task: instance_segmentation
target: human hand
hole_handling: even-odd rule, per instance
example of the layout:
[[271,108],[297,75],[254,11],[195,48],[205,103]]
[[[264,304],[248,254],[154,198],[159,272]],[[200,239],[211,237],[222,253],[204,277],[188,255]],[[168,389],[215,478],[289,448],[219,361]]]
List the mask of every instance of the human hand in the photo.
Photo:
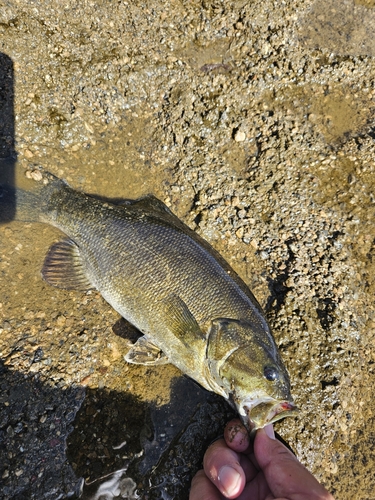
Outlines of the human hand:
[[190,493],[189,500],[221,500],[226,498],[244,500],[335,500],[332,496],[279,440],[275,439],[272,425],[257,431],[254,443],[250,445],[248,432],[237,418],[228,423],[224,432],[224,439],[217,440],[208,449],[204,457],[204,470],[199,471],[193,479]]

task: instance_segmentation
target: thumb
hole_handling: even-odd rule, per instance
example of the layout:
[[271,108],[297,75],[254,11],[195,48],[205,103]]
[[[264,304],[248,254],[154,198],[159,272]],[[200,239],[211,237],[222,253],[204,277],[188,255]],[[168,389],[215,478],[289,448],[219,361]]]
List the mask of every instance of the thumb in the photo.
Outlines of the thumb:
[[254,453],[258,463],[264,474],[266,480],[271,491],[275,498],[284,498],[290,500],[334,500],[332,496],[297,459],[281,442],[269,437],[264,429],[261,429],[257,432],[254,444]]

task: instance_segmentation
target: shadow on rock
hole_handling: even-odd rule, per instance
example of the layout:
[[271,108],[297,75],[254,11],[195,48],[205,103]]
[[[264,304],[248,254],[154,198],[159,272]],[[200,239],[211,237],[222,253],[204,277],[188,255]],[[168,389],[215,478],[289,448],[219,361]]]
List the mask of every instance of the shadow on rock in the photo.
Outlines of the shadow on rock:
[[88,390],[86,399],[75,420],[75,429],[69,437],[67,454],[77,474],[87,479],[80,498],[93,500],[117,498],[131,499],[135,498],[150,499],[187,499],[191,479],[201,465],[204,452],[211,441],[221,433],[226,422],[235,414],[223,399],[199,387],[191,380],[181,376],[175,379],[172,387],[170,403],[159,407],[141,402],[129,394],[102,390]]
[[[5,54],[0,52],[0,142],[0,199],[2,194],[1,188],[1,184],[6,183],[14,185],[14,168],[16,160],[15,144],[14,95],[14,74],[13,63],[10,57]],[[11,204],[11,210],[7,211],[6,215],[0,213],[0,222],[8,222],[14,218],[15,206],[15,199]]]
[[11,371],[0,362],[0,498],[9,500],[52,499],[71,498],[77,492],[82,482],[75,474],[66,457],[66,438],[72,429],[71,424],[84,398],[84,389],[75,387],[64,390],[39,381],[35,375],[29,377],[16,371]]

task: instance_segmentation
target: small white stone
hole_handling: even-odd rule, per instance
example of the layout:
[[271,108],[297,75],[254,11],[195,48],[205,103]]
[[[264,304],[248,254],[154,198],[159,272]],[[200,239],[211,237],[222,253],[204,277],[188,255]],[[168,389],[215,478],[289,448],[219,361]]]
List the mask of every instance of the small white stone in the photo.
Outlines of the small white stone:
[[246,135],[244,131],[239,130],[235,133],[234,140],[237,142],[242,142],[246,139]]
[[42,173],[40,171],[36,170],[30,173],[31,178],[35,180],[35,181],[39,181],[42,180]]

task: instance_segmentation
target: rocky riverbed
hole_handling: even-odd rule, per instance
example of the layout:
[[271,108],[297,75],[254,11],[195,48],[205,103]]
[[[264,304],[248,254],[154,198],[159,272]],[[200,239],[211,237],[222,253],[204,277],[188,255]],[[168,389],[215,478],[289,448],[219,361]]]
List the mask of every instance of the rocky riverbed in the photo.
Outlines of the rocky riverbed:
[[[223,1],[56,1],[3,1],[0,11],[0,135],[1,175],[21,183],[39,179],[41,166],[88,193],[119,200],[153,193],[165,202],[171,210],[219,250],[245,280],[264,307],[292,381],[292,390],[301,415],[274,426],[300,459],[338,499],[374,499],[375,435],[374,371],[375,177],[375,2],[371,0]],[[168,365],[152,368],[128,366],[123,359],[128,343],[118,316],[97,293],[54,290],[41,280],[40,269],[50,244],[62,237],[58,231],[44,225],[2,221],[0,227],[0,497],[8,499],[123,498],[186,498],[190,476],[197,469],[204,446],[220,431],[231,412],[223,405],[180,377],[178,370]],[[130,471],[135,462],[153,489],[132,479]],[[156,462],[161,465],[153,477],[147,475]],[[203,448],[192,452],[192,443],[200,441]],[[112,475],[122,469],[127,477]]]

